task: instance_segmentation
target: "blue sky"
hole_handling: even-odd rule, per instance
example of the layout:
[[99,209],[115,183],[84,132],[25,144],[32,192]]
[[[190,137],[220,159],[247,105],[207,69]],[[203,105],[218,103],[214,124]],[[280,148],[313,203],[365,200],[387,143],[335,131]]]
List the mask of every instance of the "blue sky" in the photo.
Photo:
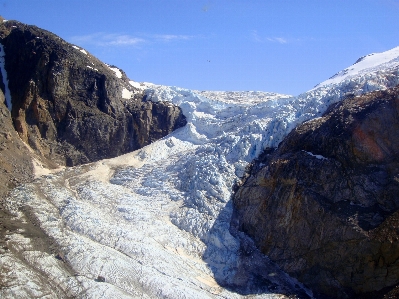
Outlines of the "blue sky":
[[131,79],[200,90],[262,90],[296,95],[304,92],[355,62],[361,56],[390,49],[399,46],[399,0],[261,0],[121,0],[41,0],[0,0],[0,14],[7,19],[13,19],[49,30],[66,40],[82,47],[105,62],[122,68]]

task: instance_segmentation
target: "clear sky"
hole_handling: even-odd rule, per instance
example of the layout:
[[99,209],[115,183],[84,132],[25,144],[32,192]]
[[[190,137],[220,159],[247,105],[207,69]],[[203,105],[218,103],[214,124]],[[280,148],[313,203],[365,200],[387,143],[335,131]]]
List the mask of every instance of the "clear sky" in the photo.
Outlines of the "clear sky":
[[115,65],[123,69],[131,79],[200,90],[258,90],[297,95],[304,92],[352,64],[361,56],[390,49],[399,46],[399,0],[107,0],[0,0],[0,15],[7,19],[13,19],[49,30],[66,40],[82,47],[106,63]]

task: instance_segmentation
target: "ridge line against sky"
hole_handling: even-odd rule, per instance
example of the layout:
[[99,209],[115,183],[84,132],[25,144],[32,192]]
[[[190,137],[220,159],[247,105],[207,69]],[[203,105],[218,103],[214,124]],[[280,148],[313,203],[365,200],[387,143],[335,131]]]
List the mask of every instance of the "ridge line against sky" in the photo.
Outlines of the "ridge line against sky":
[[1,15],[7,19],[13,19],[51,31],[67,41],[82,47],[106,63],[118,66],[133,80],[200,90],[258,90],[296,95],[306,91],[354,63],[360,57],[371,53],[386,51],[399,45],[399,35],[395,29],[399,27],[399,0],[333,0],[329,1],[311,0],[298,1],[294,0],[279,1],[257,0],[164,0],[115,0],[111,2],[102,0],[72,0],[68,1],[54,0],[0,0]]

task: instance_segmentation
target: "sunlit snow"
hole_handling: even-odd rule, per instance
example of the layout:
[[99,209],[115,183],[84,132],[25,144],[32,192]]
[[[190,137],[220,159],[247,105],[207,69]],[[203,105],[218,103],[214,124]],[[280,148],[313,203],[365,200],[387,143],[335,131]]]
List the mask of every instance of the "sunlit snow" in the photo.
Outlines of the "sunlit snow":
[[378,53],[373,53],[360,58],[351,66],[339,72],[329,79],[317,85],[316,87],[326,85],[333,84],[337,84],[343,81],[352,77],[367,73],[368,72],[372,72],[379,68],[388,69],[392,68],[396,68],[399,64],[399,46],[390,50],[384,52]]
[[146,89],[146,87],[144,83],[132,81],[129,81],[130,85],[131,85],[136,88],[141,89]]
[[128,90],[125,88],[123,88],[122,93],[122,98],[126,99],[130,99],[132,97],[133,93],[133,92]]
[[[360,94],[369,91],[371,87],[382,89],[396,85],[398,81],[398,67],[384,62],[381,66],[374,65],[371,72],[360,72],[343,80],[322,85],[297,97],[259,92],[194,92],[186,89],[142,83],[148,100],[168,101],[181,107],[188,124],[162,139],[135,152],[116,158],[67,169],[57,174],[45,176],[35,182],[14,189],[7,201],[7,207],[17,217],[24,217],[19,207],[27,210],[56,245],[61,261],[50,254],[27,249],[33,246],[19,234],[8,235],[8,245],[16,255],[8,254],[6,261],[22,271],[21,277],[15,274],[20,282],[12,291],[22,298],[27,292],[22,282],[27,280],[40,296],[50,292],[40,285],[40,275],[50,277],[55,286],[52,292],[63,292],[71,297],[92,298],[104,297],[111,298],[242,298],[248,295],[252,298],[281,298],[279,294],[289,294],[293,291],[306,292],[292,279],[282,272],[250,245],[250,241],[243,234],[229,231],[232,212],[231,196],[234,183],[240,179],[249,163],[268,147],[276,147],[295,126],[307,120],[321,116],[331,104],[340,100],[349,93]],[[0,290],[0,297],[9,294],[7,290]],[[17,259],[23,252],[24,261]],[[265,284],[259,285],[260,276]]]
[[118,78],[122,78],[122,74],[120,70],[118,68],[114,67],[108,66],[115,74],[116,77]]
[[85,51],[85,50],[73,45],[72,46],[73,48],[78,50],[83,53],[83,54],[88,55],[87,51]]
[[92,69],[96,71],[98,71],[98,69],[97,68],[93,68],[93,67],[87,65],[86,67]]

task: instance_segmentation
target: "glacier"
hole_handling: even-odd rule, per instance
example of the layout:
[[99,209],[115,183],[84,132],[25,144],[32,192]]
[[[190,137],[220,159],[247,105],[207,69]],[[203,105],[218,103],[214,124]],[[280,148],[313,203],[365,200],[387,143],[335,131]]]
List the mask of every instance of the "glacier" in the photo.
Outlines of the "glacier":
[[360,61],[363,66],[341,73],[298,96],[261,92],[205,92],[131,81],[135,87],[143,89],[148,100],[169,102],[181,106],[188,124],[160,140],[134,152],[115,158],[66,169],[40,177],[31,183],[15,188],[5,202],[7,210],[19,221],[36,225],[47,237],[45,244],[22,229],[11,232],[6,236],[8,249],[0,251],[2,268],[10,270],[6,273],[10,283],[0,289],[0,298],[62,297],[97,298],[283,298],[296,294],[311,298],[312,292],[284,273],[264,256],[259,253],[247,237],[231,228],[232,205],[231,198],[233,188],[241,179],[250,162],[267,148],[275,148],[291,130],[299,124],[322,115],[330,105],[348,96],[356,96],[370,91],[385,89],[399,84],[399,53],[367,56]]

